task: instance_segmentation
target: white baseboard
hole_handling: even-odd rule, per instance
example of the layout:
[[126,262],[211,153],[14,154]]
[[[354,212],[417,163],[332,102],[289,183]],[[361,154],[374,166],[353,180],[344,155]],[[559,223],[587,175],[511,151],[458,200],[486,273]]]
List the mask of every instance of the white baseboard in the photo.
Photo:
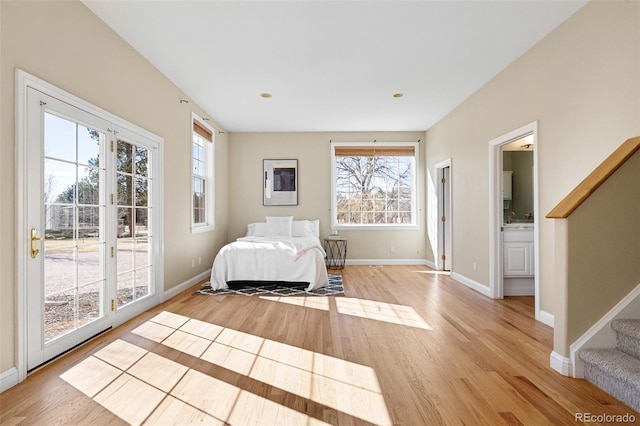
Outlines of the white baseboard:
[[438,268],[435,262],[429,260],[425,260],[425,265],[434,270],[438,270]]
[[535,282],[533,277],[516,277],[518,278],[510,277],[504,277],[503,282],[503,296],[535,296]]
[[435,268],[428,264],[426,259],[347,259],[345,263],[347,265],[412,265],[425,265]]
[[504,288],[504,292],[503,295],[506,296],[515,296],[513,297],[522,296],[535,296],[535,291],[527,288]]
[[537,320],[548,326],[552,328],[554,327],[554,315],[548,312],[540,310],[539,313],[538,317],[535,319]]
[[163,302],[175,296],[206,278],[210,277],[211,273],[211,268],[186,281],[165,291],[163,297]]
[[573,367],[573,377],[580,378],[584,378],[584,366],[582,361],[577,354],[581,349],[590,348],[612,348],[616,346],[616,333],[611,327],[611,323],[615,318],[640,319],[640,283],[621,300],[608,312],[570,346],[570,355]]
[[0,393],[14,386],[18,383],[19,376],[18,371],[16,367],[13,367],[0,374]]
[[571,359],[560,355],[554,351],[550,356],[550,367],[562,375],[570,377],[571,372],[572,370],[572,366]]
[[490,298],[490,291],[489,287],[475,281],[469,278],[454,272],[451,273],[451,278],[461,283],[482,294]]

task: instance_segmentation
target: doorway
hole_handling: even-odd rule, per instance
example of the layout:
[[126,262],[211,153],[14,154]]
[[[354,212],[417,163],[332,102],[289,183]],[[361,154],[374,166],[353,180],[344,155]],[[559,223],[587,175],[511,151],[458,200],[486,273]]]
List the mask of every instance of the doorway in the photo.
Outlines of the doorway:
[[[538,222],[539,218],[538,209],[538,162],[537,158],[538,146],[538,133],[536,121],[489,141],[490,189],[490,293],[492,298],[499,299],[504,297],[504,248],[503,239],[505,222],[511,222],[512,205],[504,204],[512,201],[505,198],[505,189],[503,170],[503,150],[508,144],[526,137],[533,147],[533,208],[531,214],[531,221],[533,225],[533,241],[527,250],[514,250],[510,253],[518,253],[523,255],[523,260],[528,262],[528,271],[534,275],[535,318],[540,320],[539,274],[539,246],[538,241],[539,229]],[[531,257],[526,257],[529,252]]]
[[161,204],[161,139],[22,71],[17,71],[17,144],[19,196],[17,206],[18,285],[17,358],[19,380],[23,380],[28,372],[99,333],[123,322],[158,303],[162,284],[161,228],[162,218],[155,206]]
[[451,195],[452,191],[451,178],[452,162],[450,158],[435,165],[436,172],[438,215],[438,227],[437,234],[438,236],[436,262],[439,270],[444,271],[451,271],[453,259],[452,252],[452,218]]

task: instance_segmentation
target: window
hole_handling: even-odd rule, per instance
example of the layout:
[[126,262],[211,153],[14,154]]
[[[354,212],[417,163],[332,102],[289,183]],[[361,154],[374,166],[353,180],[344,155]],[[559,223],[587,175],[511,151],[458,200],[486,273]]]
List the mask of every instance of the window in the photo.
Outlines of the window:
[[336,143],[331,144],[332,154],[332,228],[379,228],[384,227],[396,229],[400,227],[416,227],[416,171],[418,143]]
[[191,228],[193,233],[210,231],[214,229],[214,207],[213,203],[214,197],[214,185],[213,164],[214,142],[213,138],[214,130],[201,119],[193,114],[192,140],[191,181],[192,189]]

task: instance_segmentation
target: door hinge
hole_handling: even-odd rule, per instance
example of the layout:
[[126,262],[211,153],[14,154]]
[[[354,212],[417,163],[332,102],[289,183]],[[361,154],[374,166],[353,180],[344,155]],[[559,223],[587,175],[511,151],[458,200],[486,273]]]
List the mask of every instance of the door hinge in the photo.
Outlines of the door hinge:
[[442,222],[446,222],[446,216],[442,216]]
[[111,258],[114,258],[115,254],[114,247],[111,247],[110,250],[110,254]]
[[112,206],[114,203],[114,194],[110,194],[110,200]]
[[114,299],[111,299],[111,311],[114,311],[115,309],[115,303]]
[[114,143],[112,140],[110,143],[110,151],[113,152],[114,152]]
[[441,183],[444,183],[442,184],[446,183],[446,179],[444,176],[441,180]]
[[446,260],[446,256],[444,255],[443,254],[441,258],[443,259],[441,260]]

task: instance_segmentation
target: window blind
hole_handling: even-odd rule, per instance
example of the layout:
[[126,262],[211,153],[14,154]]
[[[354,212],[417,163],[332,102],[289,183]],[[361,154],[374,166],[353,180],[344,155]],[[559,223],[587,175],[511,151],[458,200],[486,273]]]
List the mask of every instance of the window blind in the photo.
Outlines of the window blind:
[[210,142],[212,142],[212,133],[207,129],[201,125],[196,121],[194,121],[193,124],[193,131],[202,137]]
[[364,156],[369,157],[378,156],[376,157],[385,156],[415,156],[415,146],[404,146],[400,145],[398,146],[386,145],[381,147],[371,146],[335,146],[335,157],[345,157]]

